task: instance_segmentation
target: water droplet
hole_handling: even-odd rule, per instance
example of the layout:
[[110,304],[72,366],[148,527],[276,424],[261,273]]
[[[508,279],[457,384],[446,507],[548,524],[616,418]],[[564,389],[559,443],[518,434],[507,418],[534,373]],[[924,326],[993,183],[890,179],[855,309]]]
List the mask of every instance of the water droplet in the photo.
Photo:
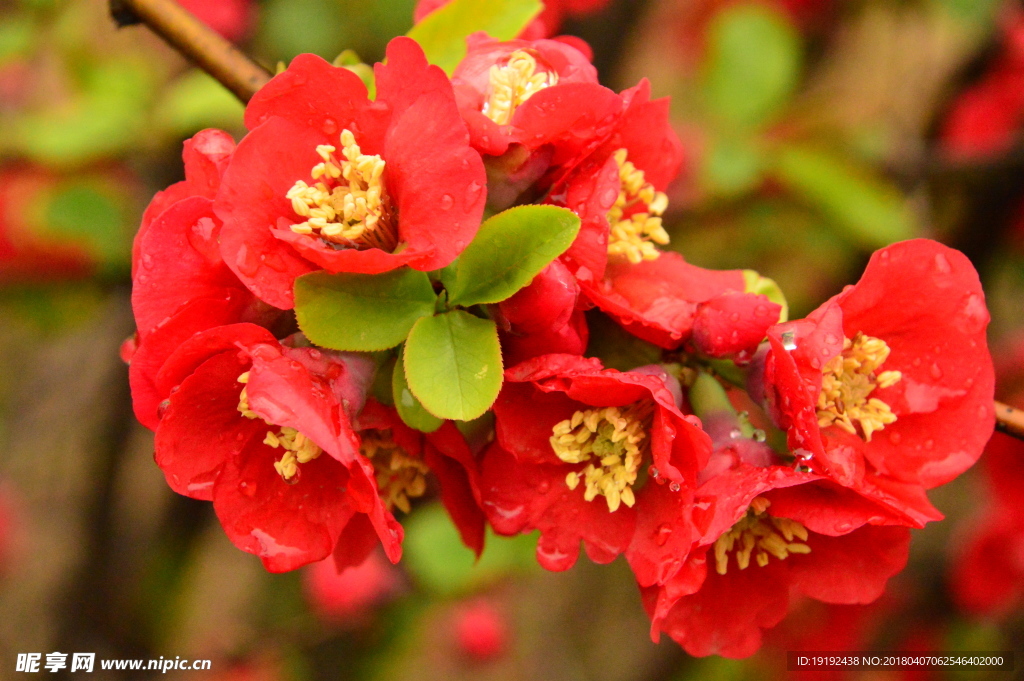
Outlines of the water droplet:
[[729,437],[732,439],[738,439],[742,437],[742,431],[737,428],[733,428],[729,433]]
[[681,489],[681,485],[677,482],[672,482],[669,486],[670,491],[673,492],[679,492]]
[[791,331],[785,331],[781,336],[782,341],[784,349],[788,351],[796,350],[797,346],[795,339],[795,334]]
[[315,349],[310,349],[309,352],[309,356],[313,359],[319,359],[322,355],[322,354],[319,350]]
[[793,455],[797,459],[801,461],[808,461],[813,458],[813,452],[802,448],[798,448],[793,451]]
[[756,316],[764,316],[768,314],[768,310],[767,306],[763,304],[758,304],[755,308],[754,312]]
[[655,541],[658,546],[664,546],[667,542],[673,531],[671,526],[663,523],[657,529],[655,537]]
[[144,253],[141,258],[141,263],[142,267],[148,269],[152,268],[153,264],[153,260],[152,255],[148,253]]
[[236,255],[236,265],[240,273],[248,277],[254,277],[258,271],[260,266],[260,260],[254,252],[250,251],[246,244],[242,244],[239,249]]
[[338,133],[339,129],[337,121],[329,117],[324,119],[322,127],[324,134],[329,135],[334,135]]
[[244,481],[241,481],[238,486],[240,493],[248,497],[252,497],[256,492],[256,484]]
[[947,274],[951,272],[952,268],[950,262],[944,254],[939,253],[934,256],[935,269],[942,274]]
[[753,433],[753,438],[755,442],[762,443],[766,441],[766,432],[761,429],[755,429]]
[[794,464],[794,471],[801,473],[811,473],[812,469],[810,467],[800,463]]
[[732,322],[738,322],[740,318],[740,316],[738,312],[733,312],[729,317]]
[[930,439],[929,439],[925,441],[924,446],[925,450],[930,450],[934,448],[934,440]]
[[944,374],[942,370],[937,363],[933,363],[931,367],[930,372],[932,377],[937,380],[942,378]]
[[450,210],[454,205],[454,200],[452,196],[448,194],[444,194],[441,198],[439,203],[441,210]]
[[482,185],[474,181],[467,186],[465,197],[465,204],[467,210],[476,204],[481,194],[482,189]]
[[890,258],[890,253],[887,251],[881,251],[879,255],[880,259],[883,264],[887,265]]
[[915,357],[912,362],[913,367],[918,367],[921,365],[921,361],[920,357]]
[[649,467],[648,472],[651,477],[657,480],[660,476],[660,471],[653,465]]
[[896,432],[889,433],[889,440],[891,444],[895,446],[900,444],[902,438],[900,433]]
[[547,480],[543,480],[538,484],[537,489],[538,493],[543,495],[547,493],[550,488],[550,484]]
[[162,418],[164,414],[170,405],[170,399],[165,399],[158,404],[157,410],[157,414],[158,418]]

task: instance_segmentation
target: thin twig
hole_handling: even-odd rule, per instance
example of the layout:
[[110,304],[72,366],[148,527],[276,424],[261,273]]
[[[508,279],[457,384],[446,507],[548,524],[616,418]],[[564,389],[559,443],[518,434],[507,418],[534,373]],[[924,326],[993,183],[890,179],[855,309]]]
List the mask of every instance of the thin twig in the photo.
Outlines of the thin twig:
[[1017,438],[1024,440],[1024,410],[1020,410],[1000,402],[995,401],[996,427],[997,430]]
[[226,40],[172,0],[110,0],[110,13],[121,26],[138,22],[145,23],[151,30],[217,80],[245,103],[272,77],[269,73]]

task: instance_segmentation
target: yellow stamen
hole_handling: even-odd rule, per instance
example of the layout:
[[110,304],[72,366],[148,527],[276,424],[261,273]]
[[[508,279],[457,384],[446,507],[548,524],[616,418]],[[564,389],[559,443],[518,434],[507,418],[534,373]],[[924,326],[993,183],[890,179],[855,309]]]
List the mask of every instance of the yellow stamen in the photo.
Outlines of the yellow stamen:
[[[298,482],[294,479],[298,472],[298,465],[306,463],[320,456],[322,449],[302,433],[294,428],[283,426],[276,431],[268,431],[263,442],[273,448],[281,448],[285,450],[282,458],[274,463],[275,470],[287,482]],[[262,418],[250,409],[247,394],[247,388],[242,388],[239,399],[238,410],[245,418],[254,419]],[[249,377],[249,372],[245,372],[238,377],[238,382],[244,384],[248,383]],[[274,425],[264,420],[267,425]]]
[[505,125],[509,123],[516,109],[540,90],[557,84],[559,79],[556,72],[542,69],[538,72],[538,65],[534,56],[523,50],[517,50],[511,54],[504,66],[492,65],[489,74],[489,96],[482,109],[483,114],[499,125]]
[[361,433],[361,453],[373,463],[380,496],[389,511],[396,507],[405,513],[409,513],[411,509],[409,499],[422,496],[427,490],[426,475],[430,470],[422,460],[410,456],[393,440],[389,430],[368,430]]
[[791,554],[807,554],[812,551],[806,544],[793,541],[794,537],[805,543],[809,536],[805,527],[800,523],[790,519],[769,516],[766,512],[771,503],[763,497],[757,497],[751,503],[745,516],[715,542],[713,548],[717,574],[724,575],[728,572],[729,552],[735,552],[736,565],[739,569],[743,570],[750,566],[752,555],[758,566],[765,567],[772,556],[783,561]]
[[858,434],[855,424],[859,424],[865,441],[870,442],[872,434],[895,422],[897,418],[887,403],[877,398],[869,397],[876,387],[885,388],[891,387],[901,380],[902,376],[900,371],[885,371],[876,373],[889,356],[891,350],[884,341],[858,332],[853,339],[844,338],[844,350],[823,368],[822,389],[818,399],[817,412],[820,427],[835,425],[852,434]]
[[585,469],[568,473],[565,484],[572,490],[584,482],[584,500],[591,501],[599,495],[605,496],[609,511],[614,512],[623,504],[631,508],[636,503],[632,486],[636,481],[639,468],[645,452],[649,447],[648,431],[653,418],[653,405],[648,402],[639,402],[627,408],[608,407],[574,412],[573,417],[554,425],[550,441],[553,451],[564,462],[574,464],[589,462]]
[[[619,167],[620,185],[619,195],[608,214],[610,229],[608,248],[609,255],[624,258],[634,264],[659,257],[660,253],[656,245],[668,245],[669,237],[662,224],[662,216],[667,207],[668,201],[666,194],[657,191],[646,179],[644,172],[627,160],[627,149],[620,149],[613,155]],[[625,211],[631,211],[627,217]]]
[[297,181],[286,194],[295,213],[306,221],[292,225],[291,229],[294,233],[319,237],[328,243],[355,248],[363,247],[378,248],[390,252],[397,246],[397,238],[393,230],[383,178],[386,163],[378,156],[363,155],[351,131],[344,129],[340,135],[342,148],[340,157],[336,155],[337,148],[330,145],[319,145],[316,150],[322,160],[311,169],[312,186],[303,180]]

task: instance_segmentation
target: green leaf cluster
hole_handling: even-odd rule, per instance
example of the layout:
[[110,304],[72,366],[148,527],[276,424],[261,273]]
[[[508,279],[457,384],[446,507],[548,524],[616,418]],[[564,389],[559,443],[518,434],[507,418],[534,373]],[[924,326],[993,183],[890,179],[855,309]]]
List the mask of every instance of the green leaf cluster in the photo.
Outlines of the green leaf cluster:
[[424,433],[438,429],[445,419],[468,421],[485,414],[501,389],[503,370],[497,328],[483,306],[507,299],[528,284],[545,267],[571,245],[580,227],[580,219],[565,208],[533,205],[510,209],[485,221],[472,242],[452,265],[430,274],[405,267],[378,275],[317,272],[301,276],[295,283],[296,317],[301,330],[313,344],[342,351],[379,352],[398,348],[398,361],[381,363],[392,371],[390,383],[393,401],[403,421]]

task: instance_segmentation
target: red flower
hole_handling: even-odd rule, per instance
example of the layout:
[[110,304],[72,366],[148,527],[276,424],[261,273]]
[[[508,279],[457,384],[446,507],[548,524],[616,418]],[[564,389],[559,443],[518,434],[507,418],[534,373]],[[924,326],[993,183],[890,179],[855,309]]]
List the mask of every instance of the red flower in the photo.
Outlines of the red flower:
[[390,564],[379,551],[372,551],[361,564],[338,570],[333,560],[327,559],[306,567],[303,576],[304,590],[308,601],[318,616],[329,623],[340,624],[353,624],[367,617],[375,606],[393,596],[402,587],[399,569]]
[[[459,532],[463,542],[479,556],[482,552],[485,534],[485,519],[480,506],[480,483],[477,463],[463,436],[453,422],[447,421],[434,432],[425,434],[404,425],[395,408],[383,406],[371,398],[353,422],[361,441],[361,452],[373,463],[379,492],[388,510],[397,509],[405,513],[410,512],[410,500],[427,492],[430,475],[436,478],[441,501]],[[334,555],[338,562],[357,563],[359,556],[355,555],[344,562],[338,553]]]
[[957,157],[971,159],[1008,151],[1017,137],[1024,117],[1024,13],[1007,6],[1003,30],[1004,42],[1001,53],[981,80],[961,93],[954,102],[943,124],[941,139],[948,152]]
[[212,2],[205,0],[180,0],[181,5],[210,27],[219,33],[228,40],[236,42],[245,37],[254,23],[255,13],[251,0],[219,0]]
[[475,661],[485,661],[497,658],[504,652],[508,645],[509,633],[506,618],[500,610],[488,600],[480,599],[460,604],[453,614],[453,624],[455,639],[462,653]]
[[184,153],[186,179],[157,194],[146,210],[133,247],[133,279],[132,302],[137,330],[135,338],[126,343],[124,355],[130,363],[130,379],[136,416],[150,429],[156,429],[158,406],[169,394],[157,388],[157,375],[169,355],[194,334],[214,327],[242,322],[270,325],[279,313],[255,298],[222,260],[218,244],[221,223],[214,213],[212,199],[220,185],[220,179],[235,147],[232,138],[219,130],[204,130],[184,143]]
[[728,657],[745,657],[754,653],[761,644],[762,630],[776,625],[787,613],[791,595],[800,594],[829,603],[868,603],[882,595],[887,580],[903,568],[908,557],[909,533],[899,517],[855,493],[816,476],[781,466],[757,467],[741,462],[726,471],[710,477],[697,489],[694,501],[695,521],[701,534],[683,568],[667,582],[642,589],[645,607],[652,618],[652,636],[656,642],[664,630],[690,654],[698,656],[717,654]]
[[667,349],[676,349],[691,339],[698,350],[711,356],[737,354],[754,349],[764,338],[768,328],[778,320],[781,307],[761,295],[743,293],[746,285],[742,270],[717,271],[704,269],[685,262],[679,253],[666,252],[654,259],[633,263],[611,263],[603,280],[580,279],[583,289],[590,300],[632,334]]
[[[710,441],[695,417],[682,415],[663,370],[621,372],[603,369],[597,360],[567,355],[549,355],[532,359],[506,371],[506,383],[495,405],[497,443],[486,453],[482,465],[484,511],[496,533],[508,535],[539,528],[538,559],[546,569],[563,570],[573,566],[582,542],[594,562],[606,563],[625,551],[640,579],[647,583],[666,578],[679,563],[673,556],[684,555],[692,539],[686,512],[697,472],[710,453]],[[667,529],[653,542],[648,535],[664,523]]]
[[469,127],[473,146],[485,155],[502,156],[514,142],[534,150],[546,144],[579,144],[569,131],[593,138],[599,122],[605,115],[621,111],[621,101],[614,92],[598,85],[596,70],[590,62],[590,57],[569,43],[557,40],[518,40],[499,42],[480,32],[468,37],[468,53],[453,73],[452,82],[461,114]]
[[282,310],[293,307],[293,280],[298,276],[321,268],[333,272],[381,273],[405,265],[428,272],[448,265],[472,239],[479,225],[485,199],[486,176],[479,155],[468,146],[468,135],[456,107],[450,83],[441,69],[428,65],[420,47],[408,38],[397,38],[388,45],[388,63],[375,66],[377,100],[371,101],[360,78],[346,69],[332,66],[315,55],[301,55],[253,97],[246,110],[246,124],[252,131],[242,140],[227,170],[214,209],[222,219],[221,248],[225,262],[257,296]]
[[253,325],[241,324],[197,333],[168,358],[157,380],[175,385],[156,432],[156,459],[172,489],[193,498],[211,500],[228,537],[241,549],[259,556],[269,571],[286,571],[329,556],[345,530],[351,544],[366,544],[362,534],[378,535],[392,561],[399,559],[402,530],[380,500],[373,478],[373,466],[359,454],[360,443],[350,424],[350,413],[360,407],[372,372],[372,363],[354,356],[326,353],[310,348],[292,348],[278,344],[270,333]]
[[978,276],[969,261],[958,252],[927,239],[899,243],[874,253],[859,283],[846,289],[803,320],[777,325],[769,331],[770,348],[764,367],[765,395],[777,424],[788,430],[789,449],[815,469],[848,486],[873,485],[886,490],[920,520],[934,519],[922,491],[952,480],[976,461],[993,429],[994,373],[984,334],[989,318]]
[[561,261],[556,259],[537,275],[531,283],[511,297],[492,308],[500,329],[504,365],[512,366],[533,357],[548,354],[566,354],[583,355],[589,339],[589,332],[583,312],[577,308],[580,289],[575,277]]
[[669,124],[667,99],[650,101],[650,85],[646,80],[621,94],[620,111],[601,117],[605,130],[600,130],[584,146],[568,147],[557,165],[561,170],[546,202],[570,208],[581,218],[581,230],[574,243],[563,256],[566,263],[581,279],[602,280],[608,263],[635,263],[657,259],[659,252],[656,246],[668,244],[668,236],[661,225],[661,217],[669,203],[664,191],[677,174],[683,158],[681,142]]

